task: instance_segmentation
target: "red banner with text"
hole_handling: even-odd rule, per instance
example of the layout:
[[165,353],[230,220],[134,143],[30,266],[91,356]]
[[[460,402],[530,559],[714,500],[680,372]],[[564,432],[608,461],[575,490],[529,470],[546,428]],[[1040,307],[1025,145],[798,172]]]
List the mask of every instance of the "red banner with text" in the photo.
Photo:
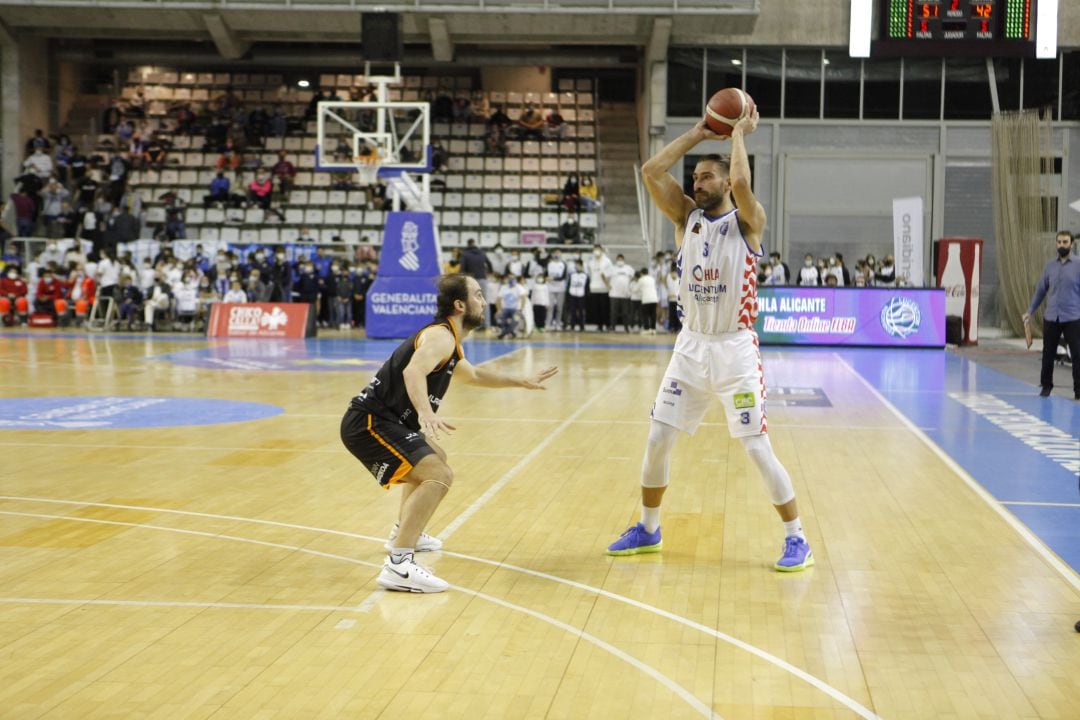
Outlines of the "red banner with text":
[[310,316],[311,306],[305,303],[215,303],[212,307],[207,337],[276,338],[302,338],[314,336],[314,318]]

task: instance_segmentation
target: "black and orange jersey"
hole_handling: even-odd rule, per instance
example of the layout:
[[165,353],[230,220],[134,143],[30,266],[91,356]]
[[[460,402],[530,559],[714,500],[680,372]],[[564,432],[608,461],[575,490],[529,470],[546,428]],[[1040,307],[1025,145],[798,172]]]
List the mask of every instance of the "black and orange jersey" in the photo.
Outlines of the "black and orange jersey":
[[420,335],[434,327],[446,327],[453,333],[455,340],[455,349],[446,360],[427,375],[428,400],[436,413],[449,387],[455,367],[464,357],[460,338],[454,324],[447,319],[438,319],[418,331],[399,345],[381,367],[366,388],[350,402],[350,407],[360,412],[369,414],[391,421],[398,422],[415,431],[420,430],[416,410],[409,398],[402,374],[415,353]]

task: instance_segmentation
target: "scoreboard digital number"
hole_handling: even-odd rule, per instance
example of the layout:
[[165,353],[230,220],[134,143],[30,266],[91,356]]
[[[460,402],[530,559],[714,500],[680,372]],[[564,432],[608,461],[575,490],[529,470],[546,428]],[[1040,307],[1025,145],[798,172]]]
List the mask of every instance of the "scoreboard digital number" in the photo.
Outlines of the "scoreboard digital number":
[[879,0],[877,40],[873,43],[874,55],[986,56],[1012,55],[1034,55],[1035,41],[1034,15],[1036,0]]

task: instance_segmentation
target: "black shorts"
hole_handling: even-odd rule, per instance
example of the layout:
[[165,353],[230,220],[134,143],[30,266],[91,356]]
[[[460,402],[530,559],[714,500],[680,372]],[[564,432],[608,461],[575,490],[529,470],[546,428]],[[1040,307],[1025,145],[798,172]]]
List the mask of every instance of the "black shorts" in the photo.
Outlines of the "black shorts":
[[405,426],[350,407],[344,415],[341,425],[341,437],[344,445],[371,473],[384,489],[401,482],[421,459],[436,452],[426,441],[422,434]]

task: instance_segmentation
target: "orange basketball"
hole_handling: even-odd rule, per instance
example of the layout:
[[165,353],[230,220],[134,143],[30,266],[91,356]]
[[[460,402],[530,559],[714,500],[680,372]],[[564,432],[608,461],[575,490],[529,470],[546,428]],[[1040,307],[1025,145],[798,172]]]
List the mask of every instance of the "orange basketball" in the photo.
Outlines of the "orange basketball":
[[705,121],[710,130],[725,137],[730,136],[735,123],[752,113],[755,107],[753,99],[745,92],[736,88],[725,88],[713,94],[706,105],[705,112]]

